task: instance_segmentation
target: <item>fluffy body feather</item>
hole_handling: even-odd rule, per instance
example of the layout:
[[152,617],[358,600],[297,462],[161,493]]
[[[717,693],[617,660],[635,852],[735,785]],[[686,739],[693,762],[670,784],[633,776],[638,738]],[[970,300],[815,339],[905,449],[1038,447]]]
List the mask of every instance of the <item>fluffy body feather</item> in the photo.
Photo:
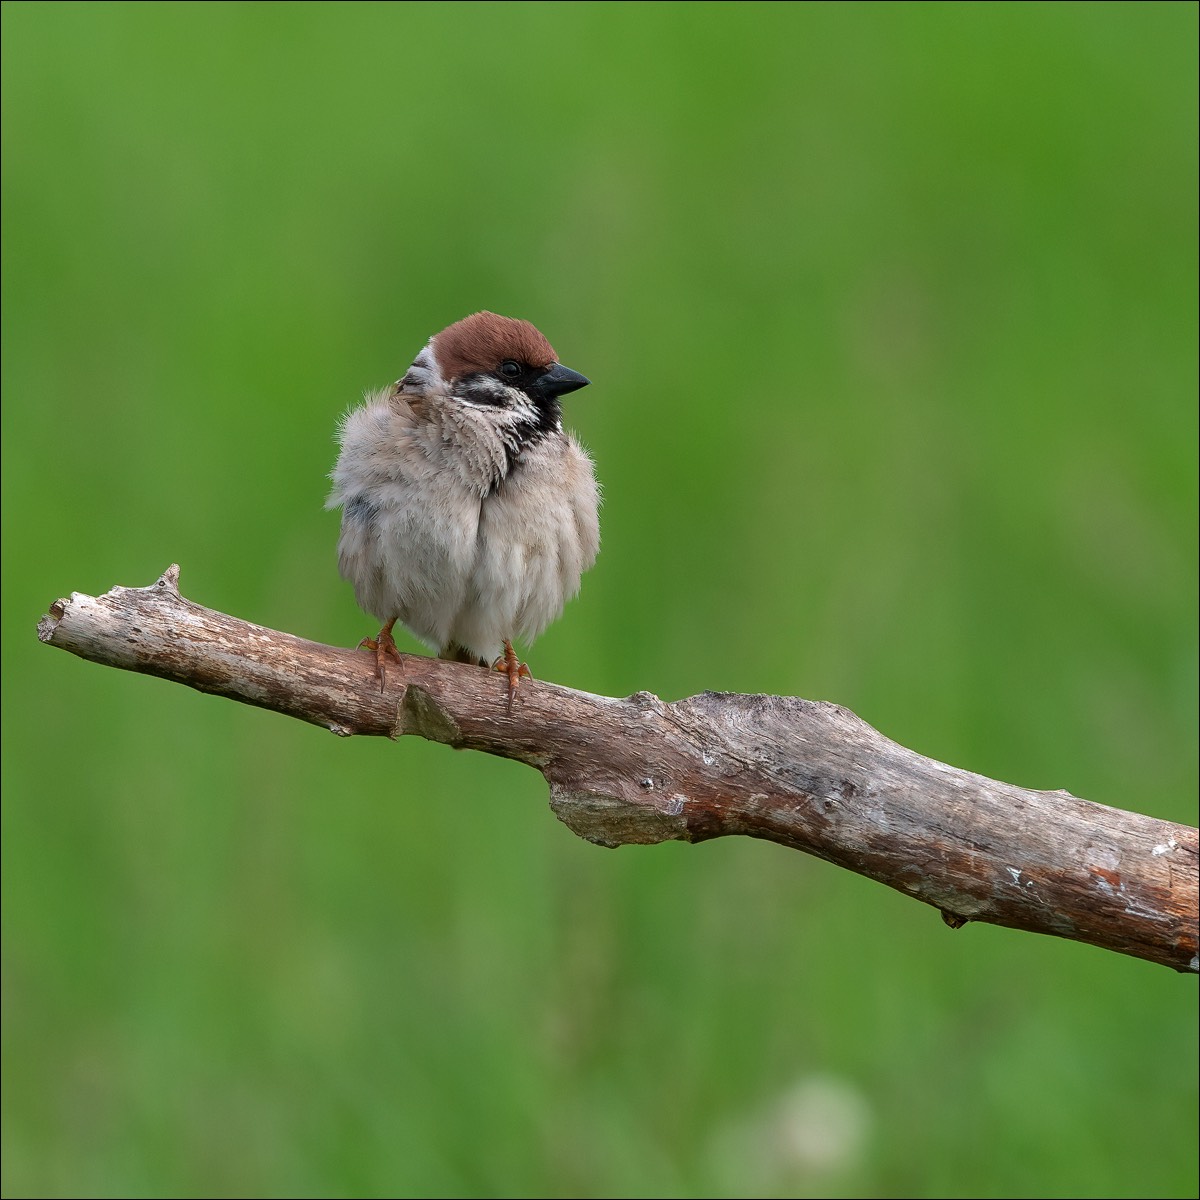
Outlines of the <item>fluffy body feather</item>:
[[494,662],[515,638],[528,644],[559,616],[599,551],[598,492],[590,459],[561,425],[558,396],[587,382],[559,364],[549,344],[530,324],[480,312],[431,338],[400,382],[368,396],[364,405],[346,415],[339,430],[341,447],[327,507],[344,509],[338,550],[340,574],[354,585],[358,605],[389,627],[395,619],[444,657]]

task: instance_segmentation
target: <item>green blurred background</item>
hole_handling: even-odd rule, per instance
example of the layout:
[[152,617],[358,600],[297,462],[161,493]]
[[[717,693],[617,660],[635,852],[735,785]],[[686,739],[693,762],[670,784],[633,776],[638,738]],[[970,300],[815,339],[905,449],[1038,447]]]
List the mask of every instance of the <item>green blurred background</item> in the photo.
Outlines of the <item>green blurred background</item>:
[[396,379],[431,332],[482,306],[535,321],[592,386],[567,405],[605,486],[603,551],[580,596],[528,655],[536,676],[605,694],[761,691],[837,700],[913,749],[975,771],[1188,823],[1197,822],[1196,5],[941,5],[60,5],[12,3],[3,8],[4,1194],[60,1196],[1180,1196],[1197,1194],[1196,979],[1087,947],[976,924],[952,934],[932,909],[798,853],[744,839],[605,852],[577,840],[548,813],[544,782],[529,769],[424,743],[353,740],[39,646],[34,623],[57,595],[148,583],[177,560],[188,597],[258,622],[344,646],[375,630],[335,571],[336,516],[322,511],[337,416],[367,388]]

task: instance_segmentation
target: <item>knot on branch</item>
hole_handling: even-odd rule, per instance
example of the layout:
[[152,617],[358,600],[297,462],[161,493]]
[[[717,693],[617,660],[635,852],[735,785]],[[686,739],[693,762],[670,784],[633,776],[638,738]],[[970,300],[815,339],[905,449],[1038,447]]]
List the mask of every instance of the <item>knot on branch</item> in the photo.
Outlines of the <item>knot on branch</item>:
[[463,733],[451,714],[427,691],[417,683],[406,685],[402,701],[399,706],[396,736],[415,734],[428,740],[443,743],[456,748],[463,743]]

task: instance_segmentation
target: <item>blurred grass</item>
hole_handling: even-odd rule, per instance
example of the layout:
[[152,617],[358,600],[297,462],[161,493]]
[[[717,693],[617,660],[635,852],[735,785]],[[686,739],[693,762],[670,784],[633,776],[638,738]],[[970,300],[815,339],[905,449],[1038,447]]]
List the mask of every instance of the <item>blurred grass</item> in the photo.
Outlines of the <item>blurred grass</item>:
[[1197,819],[1196,7],[1189,5],[49,5],[3,6],[4,1195],[622,1195],[1169,1196],[1197,1194],[1196,980],[1086,948],[975,925],[952,936],[930,910],[779,847],[734,841],[600,853],[554,823],[533,772],[419,743],[350,742],[163,683],[101,670],[37,646],[33,624],[57,594],[147,583],[178,560],[185,595],[275,627],[346,645],[370,631],[332,563],[337,519],[321,511],[336,416],[366,388],[397,377],[430,332],[481,306],[533,319],[594,385],[568,408],[605,482],[604,549],[579,598],[530,655],[537,675],[599,692],[767,691],[839,700],[912,748],[984,773],[1194,824]]

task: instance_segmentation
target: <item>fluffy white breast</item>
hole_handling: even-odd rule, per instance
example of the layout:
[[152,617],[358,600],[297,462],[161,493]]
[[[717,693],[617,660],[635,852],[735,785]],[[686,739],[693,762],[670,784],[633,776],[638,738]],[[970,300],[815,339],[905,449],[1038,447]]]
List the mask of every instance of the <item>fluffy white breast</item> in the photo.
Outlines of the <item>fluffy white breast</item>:
[[549,436],[523,452],[511,475],[481,505],[477,547],[468,582],[468,603],[461,609],[451,629],[451,639],[489,661],[499,655],[503,640],[517,638],[527,645],[561,614],[564,604],[578,592],[583,572],[593,564],[599,548],[598,493],[591,461],[572,437],[562,433]]

